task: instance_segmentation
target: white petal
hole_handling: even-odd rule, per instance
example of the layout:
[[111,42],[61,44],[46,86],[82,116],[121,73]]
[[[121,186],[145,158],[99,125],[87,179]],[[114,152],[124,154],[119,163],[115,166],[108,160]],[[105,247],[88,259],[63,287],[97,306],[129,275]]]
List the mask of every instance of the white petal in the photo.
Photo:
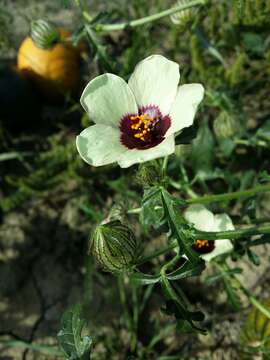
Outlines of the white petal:
[[214,258],[222,254],[224,254],[231,251],[233,248],[233,246],[230,240],[226,239],[222,239],[224,240],[216,240],[215,243],[215,249],[211,252],[207,254],[205,254],[201,256],[205,261],[209,261]]
[[126,168],[136,163],[146,162],[147,161],[155,159],[161,157],[169,155],[174,152],[175,148],[175,143],[174,138],[173,136],[164,140],[163,141],[163,142],[156,146],[152,148],[145,150],[136,150],[138,149],[129,150],[122,154],[119,160],[118,159],[118,163],[122,168]]
[[211,231],[225,231],[234,230],[235,228],[230,217],[227,214],[223,213],[224,214],[219,214],[215,215],[215,229]]
[[204,92],[204,87],[200,84],[186,84],[179,87],[176,97],[171,109],[170,114],[171,119],[172,123],[171,127],[167,130],[166,136],[169,136],[180,130],[193,124],[193,122],[197,108],[199,104],[203,98]]
[[214,215],[204,206],[199,204],[196,204],[189,206],[184,213],[184,217],[188,222],[192,223],[197,230],[206,231],[215,231],[213,230],[214,222]]
[[131,90],[125,81],[121,78],[113,74],[103,74],[90,81],[84,90],[80,100],[83,107],[88,113],[91,120],[98,124],[111,125],[109,126],[118,127],[121,119],[124,115],[129,113],[136,114],[138,110],[134,96]]
[[76,145],[79,153],[83,160],[89,164],[95,166],[100,166],[115,162],[117,161],[122,153],[126,151],[126,148],[121,144],[120,139],[120,135],[119,130],[105,125],[94,125],[87,128],[78,135],[76,139]]
[[[229,239],[223,239],[221,240],[216,240],[215,243],[215,249],[210,253],[203,255],[202,257],[205,261],[209,261],[213,258],[222,254],[229,252],[233,249],[233,245]],[[234,230],[234,226],[231,219],[230,218],[227,214],[219,214],[214,216],[214,225],[212,231],[223,231]]]
[[160,55],[153,55],[139,62],[130,78],[128,83],[135,96],[138,106],[158,105],[163,115],[167,115],[169,112],[175,98],[180,77],[179,70],[179,66],[176,62],[171,61]]

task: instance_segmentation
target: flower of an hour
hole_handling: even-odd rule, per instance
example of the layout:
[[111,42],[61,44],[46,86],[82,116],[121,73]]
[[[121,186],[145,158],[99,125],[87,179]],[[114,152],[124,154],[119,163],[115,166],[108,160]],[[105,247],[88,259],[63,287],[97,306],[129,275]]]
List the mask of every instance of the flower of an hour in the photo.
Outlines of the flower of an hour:
[[[211,212],[203,205],[195,204],[197,205],[192,205],[187,208],[184,214],[185,219],[190,223],[194,225],[195,229],[210,232],[221,231],[234,230],[234,226],[231,219],[228,215],[224,213],[215,215]],[[209,261],[215,257],[222,254],[229,252],[233,249],[233,245],[229,239],[224,239],[213,241],[209,241],[202,239],[200,239],[195,241],[193,245],[193,250],[200,254],[205,261]]]
[[121,167],[125,168],[132,165],[168,155],[175,151],[175,134],[184,128],[192,125],[198,104],[202,101],[204,90],[201,84],[187,84],[178,86],[180,78],[179,68],[178,64],[160,55],[153,55],[138,63],[127,84],[122,78],[110,73],[100,75],[88,83],[81,97],[81,104],[91,119],[95,124],[83,130],[76,140],[77,148],[81,157],[90,165],[99,166],[117,162]]

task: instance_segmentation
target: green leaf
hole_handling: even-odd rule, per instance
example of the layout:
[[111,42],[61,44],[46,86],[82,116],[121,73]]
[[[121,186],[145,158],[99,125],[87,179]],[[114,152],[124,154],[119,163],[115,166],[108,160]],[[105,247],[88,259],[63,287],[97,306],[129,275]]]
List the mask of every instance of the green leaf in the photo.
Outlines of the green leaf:
[[264,39],[260,34],[250,33],[244,33],[243,36],[243,40],[245,48],[250,52],[257,55],[263,55],[265,50]]
[[90,41],[93,48],[94,52],[97,56],[97,57],[104,69],[105,70],[109,72],[114,72],[114,64],[112,60],[107,52],[106,46],[103,45],[97,33],[91,26],[85,24],[85,28],[87,32]]
[[90,360],[90,355],[92,340],[89,336],[82,336],[82,331],[85,325],[85,321],[82,317],[82,306],[77,304],[69,310],[65,312],[61,320],[61,329],[57,335],[61,348],[64,353],[67,360]]
[[200,129],[199,129],[197,138],[195,139],[193,143],[191,155],[191,159],[194,171],[198,178],[202,180],[206,180],[210,178],[213,174],[214,168],[213,170],[214,160],[214,139],[213,135],[208,126],[207,122],[204,122]]
[[230,157],[232,154],[236,146],[235,142],[231,139],[227,138],[228,139],[223,139],[219,141],[219,144],[222,151],[225,157]]
[[136,272],[129,275],[129,278],[133,280],[134,282],[139,284],[142,285],[147,285],[154,284],[160,281],[160,275],[153,275],[145,274],[140,272]]
[[189,261],[187,261],[180,267],[174,271],[166,275],[169,280],[176,280],[194,276],[197,276],[201,274],[201,273],[205,268],[205,262],[202,260],[201,260],[196,264],[195,265]]
[[186,221],[181,214],[181,207],[186,203],[172,197],[164,188],[161,188],[162,200],[163,201],[164,215],[166,218],[172,233],[171,236],[177,240],[180,250],[186,255],[193,265],[201,261],[197,253],[193,251],[191,246],[193,242],[192,231],[188,226]]
[[257,137],[270,143],[270,119],[269,119],[257,130],[256,135]]
[[188,310],[188,305],[184,297],[173,289],[167,279],[162,278],[161,283],[163,292],[166,298],[166,307],[161,309],[165,314],[170,315],[174,315],[178,323],[183,321],[188,323],[192,328],[192,329],[203,333],[206,331],[196,326],[193,321],[203,321],[205,315],[200,311],[192,311]]
[[183,144],[187,144],[191,143],[192,140],[196,138],[198,130],[198,127],[194,125],[188,127],[183,129],[180,134],[178,134],[175,138],[175,144],[178,145]]
[[266,171],[264,171],[259,174],[260,182],[269,182],[270,180],[270,174]]
[[254,252],[250,249],[248,247],[247,252],[247,254],[249,259],[255,266],[259,266],[261,262],[259,256]]
[[235,269],[231,269],[225,272],[219,272],[209,276],[206,278],[205,283],[210,284],[212,284],[224,278],[224,276],[232,274],[239,274],[243,272],[244,271],[240,268],[233,268]]
[[140,220],[142,224],[146,230],[150,230],[152,228],[157,229],[161,227],[164,223],[164,209],[163,209],[161,196],[160,187],[152,187],[144,191],[144,195],[142,201],[142,211],[140,215]]
[[270,235],[268,234],[264,234],[264,235],[260,237],[260,238],[249,242],[248,245],[249,247],[256,246],[264,244],[269,244],[270,242]]
[[241,301],[237,292],[237,290],[234,286],[233,279],[229,279],[231,278],[224,276],[226,277],[223,277],[224,288],[226,292],[228,299],[228,300],[234,309],[237,311],[241,310]]

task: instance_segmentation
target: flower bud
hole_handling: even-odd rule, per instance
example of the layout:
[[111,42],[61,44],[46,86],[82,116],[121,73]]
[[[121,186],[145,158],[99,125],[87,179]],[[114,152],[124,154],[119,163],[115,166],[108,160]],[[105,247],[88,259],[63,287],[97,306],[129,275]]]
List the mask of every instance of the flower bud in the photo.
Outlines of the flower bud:
[[131,229],[117,220],[97,226],[91,240],[90,251],[96,258],[105,271],[114,272],[121,272],[129,269],[136,261],[138,253],[138,243]]
[[[194,7],[193,7],[180,11],[179,11],[175,13],[170,16],[171,20],[175,25],[179,25],[180,26],[185,27],[187,23],[194,19],[193,18],[197,11]],[[190,1],[191,0],[178,0],[175,6],[188,5]]]
[[216,137],[217,135],[218,140],[222,140],[230,138],[232,138],[240,131],[237,121],[233,115],[223,110],[215,120],[214,123],[214,130]]
[[137,182],[145,188],[154,186],[159,185],[161,184],[163,180],[162,167],[157,159],[152,161],[149,161],[140,165],[136,177]]
[[31,24],[31,37],[36,46],[42,49],[50,49],[59,39],[60,35],[58,30],[55,25],[48,21],[41,19],[34,21]]

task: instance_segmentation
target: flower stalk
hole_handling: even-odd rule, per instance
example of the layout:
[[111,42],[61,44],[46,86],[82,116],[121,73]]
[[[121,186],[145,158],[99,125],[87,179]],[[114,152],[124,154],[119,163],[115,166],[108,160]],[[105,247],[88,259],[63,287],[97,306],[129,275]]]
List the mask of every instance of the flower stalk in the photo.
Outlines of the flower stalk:
[[[264,185],[258,185],[253,188],[241,191],[231,192],[222,194],[212,195],[208,195],[200,197],[196,197],[189,199],[185,200],[187,204],[187,205],[196,204],[207,204],[215,202],[231,201],[232,200],[251,197],[257,194],[261,193],[270,192],[270,183],[268,183]],[[142,210],[142,208],[136,208],[128,210],[128,214],[139,214]]]
[[[186,10],[193,7],[201,5],[205,5],[206,0],[192,0],[188,4],[184,4],[167,9],[158,13],[128,22],[119,23],[115,24],[99,24],[96,26],[96,30],[104,33],[105,32],[118,31],[123,30],[126,28],[133,28],[153,22],[163,18],[174,14],[180,11]],[[85,10],[82,14],[86,22],[91,22],[92,18]],[[80,0],[75,0],[76,4]]]
[[[270,225],[263,225],[261,226],[255,226],[244,229],[231,230],[229,231],[213,232],[195,231],[194,235],[194,239],[216,240],[215,241],[226,239],[231,239],[235,240],[245,236],[252,236],[257,235],[270,234]],[[139,260],[137,265],[141,265],[152,260],[153,259],[166,254],[170,252],[178,246],[177,242],[174,242],[169,245],[158,250],[144,257]]]
[[194,198],[186,200],[187,204],[206,204],[216,202],[228,201],[236,199],[245,198],[250,197],[259,193],[268,192],[270,192],[270,183],[268,183],[264,185],[259,185],[247,190],[232,192],[222,194],[214,195],[209,195],[201,197]]
[[233,230],[217,232],[213,232],[197,231],[195,233],[195,239],[216,240],[228,238],[229,239],[238,239],[247,236],[261,235],[266,234],[270,234],[270,225],[268,224],[269,225],[254,226],[244,229]]
[[84,21],[91,22],[92,20],[92,18],[90,14],[84,9],[82,3],[81,5],[81,0],[74,0],[75,4],[80,10],[84,19],[86,20]]

